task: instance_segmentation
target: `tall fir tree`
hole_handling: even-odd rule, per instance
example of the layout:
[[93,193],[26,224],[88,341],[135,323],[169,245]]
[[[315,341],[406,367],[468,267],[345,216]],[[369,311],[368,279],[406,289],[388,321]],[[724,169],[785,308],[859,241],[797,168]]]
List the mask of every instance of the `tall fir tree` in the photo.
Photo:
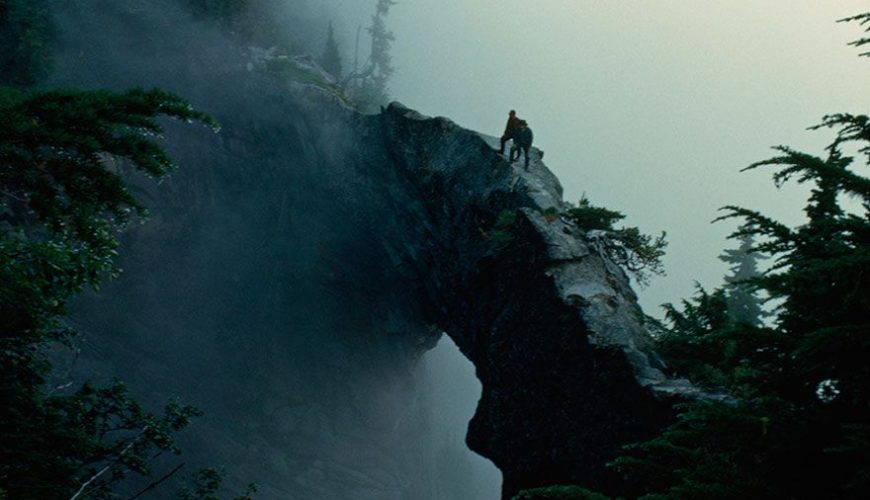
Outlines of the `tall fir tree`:
[[725,277],[725,289],[728,311],[737,322],[753,326],[759,326],[764,316],[764,312],[761,306],[761,301],[751,281],[760,275],[758,268],[758,260],[764,258],[753,251],[753,244],[754,238],[750,235],[745,235],[739,238],[739,247],[735,249],[728,249],[718,258],[730,265],[730,274]]
[[324,51],[321,57],[321,66],[338,80],[342,78],[342,62],[338,44],[335,39],[333,26],[331,22],[328,24],[327,38]]
[[395,39],[393,33],[387,28],[385,20],[391,7],[397,3],[393,0],[378,0],[371,24],[367,30],[371,37],[371,51],[369,61],[369,66],[366,71],[367,75],[361,82],[354,95],[361,109],[365,112],[374,112],[389,102],[389,82],[395,71],[392,64],[391,47]]
[[128,166],[158,178],[174,167],[168,155],[153,139],[163,131],[155,118],[162,116],[217,125],[211,118],[194,110],[180,97],[158,90],[134,90],[126,92],[57,90],[39,92],[31,90],[52,67],[54,27],[45,1],[0,1],[0,63],[0,91],[0,324],[0,498],[116,498],[113,487],[129,475],[149,475],[151,458],[156,454],[178,452],[173,436],[200,413],[196,408],[170,400],[160,413],[146,411],[118,380],[103,386],[62,380],[47,353],[61,343],[75,350],[75,333],[63,318],[68,301],[86,286],[97,288],[104,278],[118,273],[112,263],[117,251],[116,232],[135,216],[145,216],[145,209],[136,202],[119,173]]

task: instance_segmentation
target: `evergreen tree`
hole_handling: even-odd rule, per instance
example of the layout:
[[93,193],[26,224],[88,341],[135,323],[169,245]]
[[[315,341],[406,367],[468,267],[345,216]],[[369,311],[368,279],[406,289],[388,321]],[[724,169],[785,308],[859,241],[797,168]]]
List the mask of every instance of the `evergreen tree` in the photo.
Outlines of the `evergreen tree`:
[[[740,282],[764,291],[780,302],[774,326],[768,327],[739,322],[728,310],[728,296],[723,289],[708,293],[702,290],[680,310],[667,306],[671,328],[660,338],[661,351],[671,366],[712,392],[707,399],[679,405],[677,421],[652,440],[627,447],[625,454],[610,464],[622,473],[632,499],[834,498],[863,499],[870,496],[870,340],[870,178],[857,173],[857,167],[870,167],[870,116],[841,114],[826,116],[818,127],[837,129],[836,139],[818,156],[779,146],[778,155],[746,168],[774,167],[777,186],[790,180],[813,185],[805,209],[808,223],[792,228],[751,209],[727,206],[723,218],[739,218],[743,222],[732,238],[755,240],[754,252],[773,258],[774,266],[761,275]],[[870,32],[870,12],[846,20],[860,22]],[[861,207],[850,211],[840,205],[847,197],[858,201]],[[854,147],[862,159],[861,165],[843,151],[846,146]],[[866,37],[852,44],[858,46],[870,43]],[[574,498],[585,498],[588,492],[580,492]]]
[[354,95],[356,101],[364,112],[373,112],[389,102],[389,92],[388,83],[394,73],[394,69],[390,52],[392,44],[395,39],[393,34],[386,26],[385,19],[389,12],[390,7],[396,3],[394,0],[378,0],[375,13],[372,17],[372,22],[367,31],[371,37],[371,52],[369,60],[369,65],[365,72],[366,73]]
[[[761,328],[708,321],[689,306],[677,319],[674,331],[697,330],[670,342],[684,352],[669,355],[671,362],[689,359],[708,338],[707,359],[689,361],[691,377],[709,386],[703,367],[720,375],[715,382],[729,390],[730,398],[683,405],[678,421],[653,440],[635,446],[615,463],[647,498],[868,498],[870,492],[870,322],[870,179],[855,172],[855,159],[843,152],[844,145],[853,144],[864,157],[864,167],[870,166],[870,118],[865,115],[838,114],[826,117],[818,127],[837,128],[837,136],[824,155],[816,156],[780,146],[778,155],[747,168],[776,167],[776,185],[792,180],[813,185],[805,210],[808,223],[792,228],[751,209],[729,206],[723,218],[739,217],[744,222],[733,237],[757,239],[756,251],[776,259],[772,269],[748,282],[781,301],[775,328]],[[842,198],[858,199],[862,207],[852,213],[842,207]],[[720,303],[714,310],[719,318],[725,310]],[[866,23],[870,15],[852,17]]]
[[614,224],[625,217],[623,213],[592,205],[584,195],[579,201],[577,206],[570,209],[564,214],[572,220],[582,229],[586,231],[588,240],[604,255],[630,273],[641,287],[649,284],[650,273],[663,276],[665,273],[661,260],[665,253],[664,249],[667,245],[665,232],[656,237],[642,233],[637,227],[627,227],[615,228]]
[[340,79],[342,75],[342,63],[339,48],[334,36],[333,24],[330,22],[328,28],[326,44],[321,60],[321,66],[337,79]]
[[760,275],[758,268],[758,255],[752,250],[753,244],[753,238],[750,234],[739,238],[740,244],[737,249],[726,250],[719,258],[730,265],[730,274],[725,277],[725,289],[727,296],[728,311],[737,322],[753,326],[759,326],[764,315],[757,293],[750,281]]

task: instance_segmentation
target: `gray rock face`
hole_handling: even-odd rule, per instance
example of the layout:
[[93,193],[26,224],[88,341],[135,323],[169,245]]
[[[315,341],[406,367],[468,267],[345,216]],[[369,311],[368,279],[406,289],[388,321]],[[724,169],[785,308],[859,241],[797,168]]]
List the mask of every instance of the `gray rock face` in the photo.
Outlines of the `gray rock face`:
[[[427,228],[418,236],[424,250],[408,256],[421,271],[415,278],[425,283],[436,320],[475,364],[484,392],[466,438],[471,448],[494,461],[504,473],[504,496],[508,498],[524,487],[571,482],[618,492],[618,482],[603,466],[622,445],[648,436],[670,418],[668,397],[692,390],[686,383],[665,378],[643,323],[643,315],[624,273],[586,242],[583,231],[563,219],[546,213],[547,209],[563,210],[561,187],[535,150],[529,171],[510,165],[493,150],[494,142],[441,118],[427,119],[395,103],[384,112],[383,120],[388,150],[395,166],[424,198],[417,201],[412,227]],[[513,241],[495,250],[490,233],[500,212],[516,211]]]

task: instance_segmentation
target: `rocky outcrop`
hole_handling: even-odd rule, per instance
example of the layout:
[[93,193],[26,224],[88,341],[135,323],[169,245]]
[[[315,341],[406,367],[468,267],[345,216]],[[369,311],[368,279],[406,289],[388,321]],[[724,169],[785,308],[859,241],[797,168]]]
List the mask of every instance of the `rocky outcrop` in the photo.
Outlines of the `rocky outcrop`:
[[[443,118],[428,118],[395,103],[380,116],[390,159],[413,189],[405,206],[408,225],[400,232],[415,240],[414,250],[404,255],[426,288],[435,323],[447,332],[475,365],[484,390],[466,439],[471,448],[494,461],[504,474],[504,494],[507,499],[523,487],[569,482],[610,491],[619,491],[618,481],[603,465],[625,444],[647,437],[671,418],[670,398],[694,391],[687,383],[668,379],[651,347],[651,339],[643,324],[644,318],[624,272],[587,243],[583,230],[556,214],[564,209],[559,182],[540,160],[541,153],[535,149],[529,170],[510,164],[492,149],[496,141],[463,129]],[[517,213],[508,242],[494,242],[497,217],[507,211]]]

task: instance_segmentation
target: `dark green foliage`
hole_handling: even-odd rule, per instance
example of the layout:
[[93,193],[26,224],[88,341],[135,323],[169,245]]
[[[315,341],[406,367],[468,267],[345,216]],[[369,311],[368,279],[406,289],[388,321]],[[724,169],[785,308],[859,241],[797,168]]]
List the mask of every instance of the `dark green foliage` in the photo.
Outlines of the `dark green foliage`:
[[549,487],[524,490],[514,497],[513,500],[610,500],[607,496],[597,493],[575,486],[551,486]]
[[[861,14],[840,20],[839,22],[858,22],[860,25],[865,27],[865,32],[870,34],[870,12],[866,12]],[[870,37],[865,36],[850,43],[850,45],[857,47],[862,47],[866,45],[870,45]],[[860,53],[861,56],[870,57],[870,51]]]
[[179,453],[172,436],[190,423],[190,419],[201,414],[196,408],[170,401],[160,416],[145,412],[135,400],[131,399],[124,385],[117,381],[108,387],[96,388],[87,383],[70,396],[16,397],[14,407],[3,413],[5,424],[11,419],[16,425],[3,438],[2,459],[0,467],[0,484],[9,498],[69,498],[78,492],[82,498],[114,498],[111,486],[131,473],[146,475],[150,473],[149,463],[155,453]]
[[584,196],[578,203],[577,207],[570,208],[566,213],[580,228],[585,230],[590,241],[597,245],[599,251],[621,266],[631,274],[642,287],[648,284],[650,273],[664,276],[665,272],[661,260],[665,253],[664,249],[667,245],[664,231],[658,238],[641,233],[637,227],[614,228],[612,224],[626,217],[619,212],[595,206]]
[[601,207],[593,206],[584,195],[579,201],[577,207],[573,207],[568,210],[567,214],[577,225],[585,230],[601,230],[610,231],[614,230],[613,224],[625,218],[624,214]]
[[132,214],[144,214],[118,174],[119,160],[153,176],[161,176],[173,167],[169,157],[150,137],[163,132],[153,117],[160,114],[186,120],[211,121],[178,97],[158,90],[135,90],[120,94],[104,91],[83,92],[59,91],[31,94],[0,88],[0,114],[5,118],[0,124],[0,199],[3,224],[0,228],[0,283],[0,317],[13,318],[0,337],[7,341],[29,341],[30,335],[47,327],[62,310],[66,299],[85,285],[97,286],[103,275],[110,271],[116,247],[112,226],[128,221]]
[[749,325],[738,320],[729,312],[728,297],[722,288],[710,293],[700,288],[693,299],[682,301],[682,312],[669,303],[664,306],[669,327],[659,337],[659,352],[669,360],[670,367],[680,374],[687,376],[697,384],[712,390],[726,390],[735,395],[753,395],[756,387],[772,381],[765,378],[782,356],[784,339],[773,330]]
[[[826,117],[820,126],[837,129],[837,137],[821,157],[780,146],[776,156],[747,168],[776,167],[773,177],[777,185],[792,180],[813,186],[804,211],[808,222],[792,228],[758,212],[739,207],[726,207],[724,218],[736,217],[743,221],[733,238],[755,238],[754,250],[775,259],[773,267],[764,274],[744,281],[780,301],[774,328],[761,328],[729,315],[727,295],[721,290],[708,295],[703,289],[693,301],[684,303],[682,312],[668,306],[672,329],[661,338],[662,349],[671,365],[703,386],[727,389],[730,399],[684,405],[678,422],[651,441],[634,446],[613,464],[650,498],[868,498],[870,490],[870,324],[870,179],[855,172],[855,159],[846,155],[841,146],[854,144],[870,166],[870,121],[867,116],[842,114]],[[849,211],[840,204],[845,199],[857,200],[860,208]]]
[[0,85],[23,87],[35,84],[48,73],[52,65],[54,34],[46,0],[0,0]]
[[[798,409],[778,399],[756,398],[732,402],[709,401],[683,406],[677,422],[669,427],[658,438],[627,448],[628,453],[610,464],[623,473],[629,484],[638,485],[643,499],[717,499],[752,498],[833,498],[820,493],[818,486],[811,490],[803,487],[821,483],[818,473],[823,470],[803,470],[807,476],[796,476],[791,463],[805,460],[818,463],[819,455],[808,452],[817,436],[802,436],[799,432],[806,422]],[[830,484],[820,490],[829,490]]]
[[152,139],[163,131],[154,118],[161,115],[183,120],[198,120],[214,125],[213,121],[174,95],[156,90],[135,90],[123,93],[58,91],[31,94],[0,87],[0,189],[0,347],[0,476],[0,494],[15,498],[69,498],[81,488],[91,498],[110,498],[111,485],[131,473],[148,474],[148,462],[155,453],[175,451],[171,434],[184,427],[198,411],[171,401],[160,417],[146,412],[131,398],[120,382],[102,389],[86,384],[71,394],[65,390],[70,384],[52,387],[46,383],[52,369],[45,352],[54,341],[69,343],[74,333],[61,320],[68,300],[85,286],[97,287],[105,275],[114,273],[112,262],[117,246],[115,231],[135,214],[144,214],[119,175],[125,165],[158,177],[172,169],[170,158]]
[[341,57],[338,45],[335,39],[332,23],[330,23],[328,28],[327,39],[323,54],[320,63],[322,67],[337,79],[340,79],[342,74],[342,64]]

